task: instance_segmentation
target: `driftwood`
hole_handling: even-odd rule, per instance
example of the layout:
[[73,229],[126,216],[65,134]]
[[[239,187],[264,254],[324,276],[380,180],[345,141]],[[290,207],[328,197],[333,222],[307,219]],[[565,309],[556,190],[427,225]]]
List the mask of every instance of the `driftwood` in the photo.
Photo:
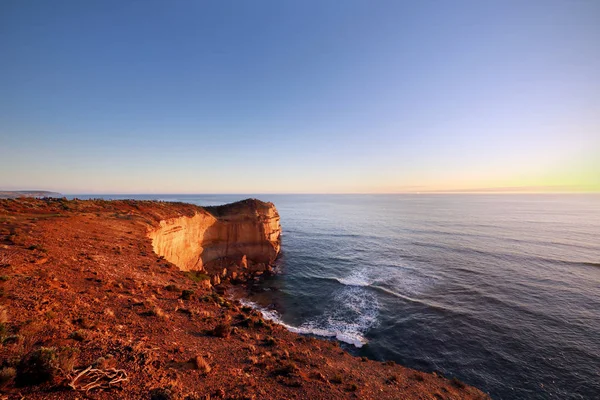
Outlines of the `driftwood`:
[[117,384],[128,380],[127,372],[113,368],[104,370],[95,368],[91,366],[79,372],[75,376],[68,385],[68,386],[75,390],[88,392],[93,389],[109,389],[113,387]]

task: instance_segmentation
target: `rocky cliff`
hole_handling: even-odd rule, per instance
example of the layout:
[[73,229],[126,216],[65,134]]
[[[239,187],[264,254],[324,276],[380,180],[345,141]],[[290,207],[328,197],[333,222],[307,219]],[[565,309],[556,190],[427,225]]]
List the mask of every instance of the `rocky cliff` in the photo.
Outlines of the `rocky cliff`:
[[221,206],[201,208],[192,216],[183,216],[161,220],[158,227],[150,230],[148,234],[151,239],[155,253],[163,257],[183,270],[201,271],[211,276],[213,284],[218,284],[223,279],[240,279],[262,274],[266,271],[271,271],[274,262],[280,250],[281,235],[280,218],[274,205],[254,199],[246,200]]

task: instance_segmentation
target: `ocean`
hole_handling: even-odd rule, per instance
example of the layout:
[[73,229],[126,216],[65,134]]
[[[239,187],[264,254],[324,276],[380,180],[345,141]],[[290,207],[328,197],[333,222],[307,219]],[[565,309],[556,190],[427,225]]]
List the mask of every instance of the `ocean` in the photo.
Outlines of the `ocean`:
[[403,195],[239,195],[74,196],[81,198],[92,197],[154,199],[212,205],[253,197],[274,202],[280,214],[283,232],[282,253],[277,266],[278,273],[253,286],[246,300],[269,317],[297,332],[340,340],[354,354],[380,360],[393,360],[405,366],[457,378],[488,393],[495,399],[600,399],[600,194],[552,194],[409,194]]

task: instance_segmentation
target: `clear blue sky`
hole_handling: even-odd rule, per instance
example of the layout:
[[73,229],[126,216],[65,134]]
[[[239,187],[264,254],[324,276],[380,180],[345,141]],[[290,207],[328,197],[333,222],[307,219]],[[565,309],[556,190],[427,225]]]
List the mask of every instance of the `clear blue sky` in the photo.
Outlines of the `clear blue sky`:
[[2,1],[0,8],[0,189],[47,189],[70,193],[145,193],[388,192],[529,187],[565,190],[600,190],[600,0],[455,1]]

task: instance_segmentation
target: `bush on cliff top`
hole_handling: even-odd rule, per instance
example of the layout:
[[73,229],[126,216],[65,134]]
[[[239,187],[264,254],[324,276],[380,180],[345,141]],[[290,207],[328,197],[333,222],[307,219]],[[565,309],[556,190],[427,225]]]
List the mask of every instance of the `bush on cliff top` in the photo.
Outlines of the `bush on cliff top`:
[[16,382],[17,386],[26,386],[39,384],[51,380],[55,376],[58,371],[58,364],[56,348],[50,348],[42,347],[25,356],[18,364],[17,369]]
[[210,278],[207,274],[197,271],[187,271],[186,276],[190,279],[195,282],[199,282],[203,281],[211,279]]
[[18,364],[16,370],[16,382],[17,386],[27,386],[40,384],[52,380],[61,373],[69,373],[74,367],[79,354],[79,349],[71,347],[62,347],[58,349],[54,347],[41,347],[24,356]]

